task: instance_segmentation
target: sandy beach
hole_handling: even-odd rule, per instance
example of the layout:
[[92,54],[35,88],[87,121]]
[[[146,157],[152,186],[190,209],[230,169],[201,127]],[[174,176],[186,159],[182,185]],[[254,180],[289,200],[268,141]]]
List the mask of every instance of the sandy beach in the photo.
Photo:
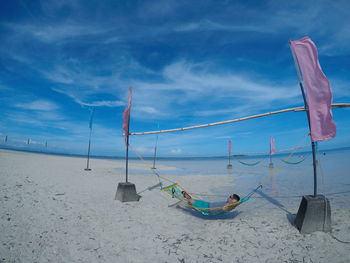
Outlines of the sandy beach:
[[[173,204],[176,202],[157,188],[147,190],[159,182],[152,173],[131,174],[130,179],[136,186],[142,197],[139,202],[122,203],[114,199],[117,184],[124,181],[124,160],[112,160],[92,159],[90,164],[93,171],[87,172],[82,169],[86,166],[86,159],[80,158],[46,155],[0,150],[0,202],[1,206],[0,229],[0,262],[188,262],[345,262],[350,262],[350,245],[337,240],[350,241],[350,208],[332,207],[332,234],[320,232],[303,235],[291,224],[298,208],[300,197],[283,201],[283,209],[258,196],[238,208],[233,212],[218,218],[203,217]],[[229,185],[233,181],[227,176],[219,180],[215,177],[202,175],[182,176],[173,175],[170,179],[186,187],[189,191],[199,193],[208,193],[211,189]],[[141,169],[142,163],[132,160],[131,168]]]

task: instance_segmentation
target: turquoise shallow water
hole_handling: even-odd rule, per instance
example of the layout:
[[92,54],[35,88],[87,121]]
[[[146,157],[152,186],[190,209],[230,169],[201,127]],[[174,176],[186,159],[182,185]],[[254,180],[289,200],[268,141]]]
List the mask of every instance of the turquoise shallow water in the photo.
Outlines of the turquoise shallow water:
[[[253,189],[271,173],[269,166],[269,157],[261,157],[259,158],[234,158],[230,161],[233,167],[232,171],[227,169],[228,158],[213,158],[174,160],[157,159],[157,165],[173,166],[174,170],[169,171],[158,168],[157,171],[163,177],[170,175],[186,176],[199,175],[216,176],[218,180],[223,176],[232,178],[233,185],[229,185],[216,189],[212,189],[207,198],[210,199],[210,195],[217,196],[224,198],[229,193],[236,192],[243,196]],[[265,184],[263,190],[255,195],[254,198],[260,198],[277,205],[283,204],[284,207],[293,206],[297,205],[300,201],[301,196],[307,194],[313,194],[313,176],[312,157],[310,153],[297,153],[288,160],[290,162],[297,162],[305,157],[305,160],[299,164],[286,164],[280,160],[287,158],[287,155],[281,156],[273,156],[272,160],[275,168],[281,166],[277,169],[277,173]],[[318,194],[325,194],[330,201],[333,208],[350,209],[350,149],[344,149],[318,153]],[[140,173],[138,172],[151,173],[148,169],[143,170],[131,170],[130,173]],[[251,164],[260,160],[260,163],[254,166],[243,165],[240,161]]]

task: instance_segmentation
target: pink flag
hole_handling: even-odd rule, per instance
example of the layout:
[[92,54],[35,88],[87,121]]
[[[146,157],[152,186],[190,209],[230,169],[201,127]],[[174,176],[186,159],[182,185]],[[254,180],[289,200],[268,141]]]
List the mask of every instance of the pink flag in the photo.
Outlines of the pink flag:
[[229,155],[231,155],[232,147],[232,143],[230,139],[228,142],[228,151]]
[[125,139],[130,135],[129,134],[129,129],[130,111],[132,99],[132,88],[129,88],[129,99],[127,108],[126,108],[123,113],[123,117],[124,123],[123,121],[122,129],[126,132],[124,133]]
[[270,155],[276,154],[275,153],[275,141],[273,137],[271,135],[270,138]]
[[304,37],[304,38],[290,42],[298,63],[301,70],[303,80],[306,91],[306,100],[307,100],[310,122],[311,139],[313,142],[318,141],[330,140],[336,136],[336,126],[332,119],[331,105],[332,101],[332,95],[329,81],[324,74],[319,63],[317,49],[312,40],[308,37]]

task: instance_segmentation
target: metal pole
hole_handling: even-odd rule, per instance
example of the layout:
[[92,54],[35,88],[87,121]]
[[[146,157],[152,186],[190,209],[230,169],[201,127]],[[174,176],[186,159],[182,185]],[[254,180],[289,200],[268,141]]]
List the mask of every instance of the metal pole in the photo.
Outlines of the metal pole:
[[318,196],[317,195],[317,174],[316,157],[315,142],[313,142],[311,136],[311,132],[310,115],[305,93],[304,88],[302,82],[300,69],[299,68],[297,59],[292,47],[290,43],[290,46],[294,61],[298,77],[300,89],[301,89],[302,94],[304,102],[305,108],[307,115],[308,122],[310,134],[311,144],[312,148],[313,162],[313,166],[314,186],[314,197]]
[[128,123],[128,130],[127,128],[128,134],[126,134],[127,138],[126,136],[126,182],[128,182],[128,165],[129,149],[129,135],[130,119],[130,112],[129,110]]
[[86,171],[90,171],[91,169],[89,167],[89,162],[90,152],[91,140],[92,128],[90,128],[90,132],[89,139],[88,147],[87,162],[87,167],[85,169]]
[[87,160],[87,167],[83,170],[90,171],[91,169],[89,167],[90,152],[91,142],[92,129],[94,110],[96,109],[92,108],[90,115],[89,128],[90,128],[89,139],[88,147]]
[[156,141],[156,142],[154,150],[154,152],[153,165],[152,169],[156,169],[155,166],[156,157],[157,145],[158,140],[158,136],[157,134]]

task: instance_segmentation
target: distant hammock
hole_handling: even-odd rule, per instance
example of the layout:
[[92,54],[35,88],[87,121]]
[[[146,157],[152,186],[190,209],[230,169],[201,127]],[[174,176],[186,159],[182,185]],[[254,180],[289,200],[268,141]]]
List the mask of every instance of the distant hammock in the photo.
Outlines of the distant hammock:
[[240,163],[244,165],[250,166],[254,166],[260,163],[261,161],[262,160],[258,161],[254,163],[246,163],[241,161],[237,161]]
[[281,159],[282,163],[283,162],[287,164],[295,165],[300,163],[304,161],[305,161],[306,157],[305,156],[302,160],[295,162],[285,161],[287,160]]

